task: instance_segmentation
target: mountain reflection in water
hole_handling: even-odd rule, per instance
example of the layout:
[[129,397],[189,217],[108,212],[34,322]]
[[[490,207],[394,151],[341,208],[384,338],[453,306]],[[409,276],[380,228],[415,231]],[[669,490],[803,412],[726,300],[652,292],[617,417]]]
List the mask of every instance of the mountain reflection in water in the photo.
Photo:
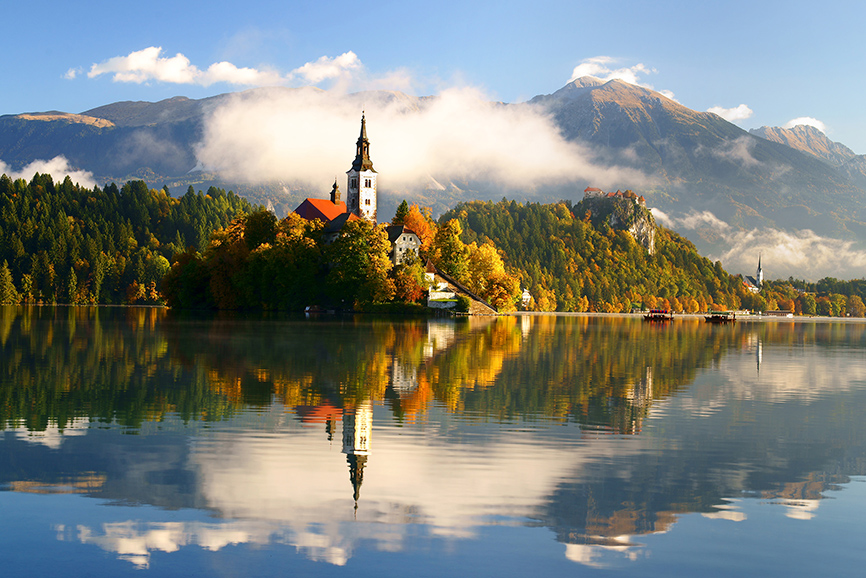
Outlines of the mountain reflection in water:
[[0,375],[0,486],[12,495],[69,494],[116,507],[149,506],[148,515],[130,509],[129,519],[93,521],[94,514],[54,522],[51,540],[111,551],[128,566],[153,569],[152,554],[177,552],[192,545],[214,553],[239,545],[269,548],[290,545],[306,558],[342,567],[360,552],[448,552],[448,543],[483,540],[489,527],[547,528],[565,548],[564,559],[586,565],[633,564],[646,559],[645,537],[670,531],[682,517],[695,512],[707,520],[749,524],[745,499],[782,504],[786,516],[802,522],[818,516],[824,496],[866,473],[861,409],[866,398],[865,325],[775,322],[716,327],[697,320],[679,320],[659,328],[630,318],[537,316],[459,319],[299,318],[276,315],[185,316],[147,308],[3,308],[0,317],[3,366]]

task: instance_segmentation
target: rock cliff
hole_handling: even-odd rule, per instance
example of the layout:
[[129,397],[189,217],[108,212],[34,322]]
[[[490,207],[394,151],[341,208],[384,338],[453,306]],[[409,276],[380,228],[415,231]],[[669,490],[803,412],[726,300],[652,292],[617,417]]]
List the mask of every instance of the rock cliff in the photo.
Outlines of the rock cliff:
[[650,255],[654,254],[654,245],[656,225],[651,212],[647,207],[633,198],[619,196],[615,197],[607,197],[585,198],[574,207],[574,214],[581,217],[589,211],[591,220],[594,225],[598,226],[606,222],[609,226],[615,229],[628,231],[636,241],[646,249]]

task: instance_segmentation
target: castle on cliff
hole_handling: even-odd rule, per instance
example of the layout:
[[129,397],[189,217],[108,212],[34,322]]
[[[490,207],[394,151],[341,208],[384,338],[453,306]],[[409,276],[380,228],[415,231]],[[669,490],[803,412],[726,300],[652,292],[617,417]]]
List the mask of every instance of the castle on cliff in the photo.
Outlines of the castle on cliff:
[[619,190],[615,192],[610,192],[606,193],[602,190],[597,188],[588,186],[584,191],[584,199],[609,198],[618,198],[631,199],[641,206],[646,208],[646,201],[644,197],[636,195],[633,191],[629,190],[623,192]]
[[609,192],[593,187],[587,187],[584,191],[584,197],[574,208],[575,215],[589,214],[594,221],[602,222],[606,221],[611,227],[628,231],[636,241],[646,249],[650,255],[654,254],[655,224],[651,211],[647,208],[646,199],[630,190],[623,191]]

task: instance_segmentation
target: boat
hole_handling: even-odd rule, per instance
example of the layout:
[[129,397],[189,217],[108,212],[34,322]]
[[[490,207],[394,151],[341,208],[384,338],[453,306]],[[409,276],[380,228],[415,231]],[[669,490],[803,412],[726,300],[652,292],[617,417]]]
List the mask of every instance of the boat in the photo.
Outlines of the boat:
[[705,317],[705,321],[712,323],[734,323],[736,320],[736,316],[735,312],[731,311],[710,311]]
[[664,322],[669,321],[673,319],[673,312],[669,310],[665,309],[653,309],[644,315],[644,320],[652,322]]

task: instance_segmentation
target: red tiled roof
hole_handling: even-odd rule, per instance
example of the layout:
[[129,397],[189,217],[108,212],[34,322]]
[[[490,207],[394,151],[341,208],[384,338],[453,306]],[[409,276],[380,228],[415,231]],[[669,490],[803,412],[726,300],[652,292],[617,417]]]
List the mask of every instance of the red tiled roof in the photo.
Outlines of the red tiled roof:
[[594,187],[588,187],[584,190],[585,194],[587,192],[603,192],[602,190]]
[[342,410],[329,403],[328,401],[324,401],[323,403],[317,406],[296,406],[295,410],[303,423],[325,423],[333,419],[340,419],[342,416]]
[[307,198],[296,208],[294,212],[303,218],[308,220],[319,219],[324,222],[328,222],[347,211],[345,202],[332,203],[330,200],[326,199]]

